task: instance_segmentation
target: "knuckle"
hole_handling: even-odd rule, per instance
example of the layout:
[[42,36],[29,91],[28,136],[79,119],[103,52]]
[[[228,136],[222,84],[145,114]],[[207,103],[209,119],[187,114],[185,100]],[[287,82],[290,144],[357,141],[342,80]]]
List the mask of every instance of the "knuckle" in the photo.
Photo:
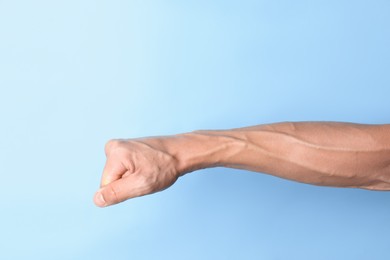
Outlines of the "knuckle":
[[120,145],[121,141],[118,139],[112,139],[108,141],[107,141],[105,145],[105,152],[107,156],[110,152],[112,150],[115,148],[116,148]]

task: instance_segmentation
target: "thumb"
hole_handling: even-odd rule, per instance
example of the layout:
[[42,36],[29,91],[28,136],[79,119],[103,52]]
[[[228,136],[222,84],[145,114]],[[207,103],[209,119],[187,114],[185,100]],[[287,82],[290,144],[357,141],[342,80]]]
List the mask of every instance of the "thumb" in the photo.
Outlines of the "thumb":
[[151,192],[150,186],[145,186],[145,182],[141,180],[141,179],[134,175],[130,175],[120,179],[112,182],[106,185],[101,188],[95,193],[94,200],[95,204],[100,207],[104,207],[116,204],[124,201],[128,199],[140,196],[145,195]]

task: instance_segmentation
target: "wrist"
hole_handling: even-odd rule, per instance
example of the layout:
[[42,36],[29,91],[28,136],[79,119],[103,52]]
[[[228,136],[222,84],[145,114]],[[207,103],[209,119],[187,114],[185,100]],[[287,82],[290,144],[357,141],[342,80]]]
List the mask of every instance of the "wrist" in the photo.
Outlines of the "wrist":
[[212,167],[225,166],[226,161],[231,154],[237,152],[237,140],[224,134],[223,131],[197,131],[193,132],[172,136],[165,139],[165,145],[167,152],[175,158],[177,165],[177,170],[180,176],[193,171]]

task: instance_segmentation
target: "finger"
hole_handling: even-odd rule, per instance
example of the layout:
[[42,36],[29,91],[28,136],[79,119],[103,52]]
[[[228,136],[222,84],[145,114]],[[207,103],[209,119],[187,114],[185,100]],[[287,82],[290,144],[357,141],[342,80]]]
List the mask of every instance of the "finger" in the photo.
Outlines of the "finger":
[[151,189],[137,176],[133,175],[130,175],[125,178],[120,179],[113,182],[103,187],[95,194],[94,198],[94,202],[98,207],[103,207],[119,203],[124,201],[128,199],[144,195],[151,193]]
[[105,145],[104,149],[106,156],[110,156],[109,155],[111,152],[112,148],[117,147],[119,145],[120,141],[121,140],[115,139],[111,139],[113,140],[109,140]]
[[121,178],[126,172],[128,170],[123,164],[118,157],[114,157],[110,156],[112,157],[108,157],[105,165],[103,171],[100,187],[102,187],[108,184]]

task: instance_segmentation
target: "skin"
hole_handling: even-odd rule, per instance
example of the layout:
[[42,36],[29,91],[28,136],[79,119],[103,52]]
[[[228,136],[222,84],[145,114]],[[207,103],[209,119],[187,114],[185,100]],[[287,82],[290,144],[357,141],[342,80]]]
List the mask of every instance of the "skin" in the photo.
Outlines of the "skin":
[[215,167],[225,167],[241,169],[269,174],[282,178],[309,184],[324,186],[357,188],[373,190],[390,190],[390,124],[382,125],[368,125],[348,123],[328,122],[284,122],[227,130],[199,131],[171,136],[153,137],[122,140],[112,140],[106,143],[105,149],[107,160],[103,171],[100,188],[94,196],[94,201],[97,206],[103,207],[119,203],[128,199],[161,191],[171,186],[180,177],[187,173],[206,168]]

